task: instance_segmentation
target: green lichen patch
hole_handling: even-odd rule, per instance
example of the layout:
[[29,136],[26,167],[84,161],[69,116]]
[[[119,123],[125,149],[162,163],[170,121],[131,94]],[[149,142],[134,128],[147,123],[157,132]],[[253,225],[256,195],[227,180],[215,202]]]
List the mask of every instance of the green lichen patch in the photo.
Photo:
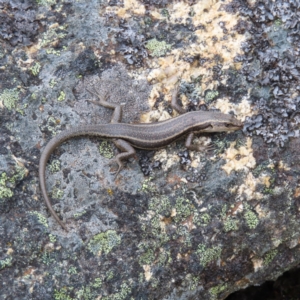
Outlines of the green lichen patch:
[[164,41],[159,41],[156,39],[151,39],[146,43],[145,47],[150,51],[150,55],[156,57],[164,56],[171,48],[172,45],[168,44]]
[[44,216],[40,213],[36,211],[32,211],[31,213],[30,211],[30,214],[36,217],[39,223],[45,227],[46,228],[48,228],[49,227],[48,222],[45,216]]
[[159,197],[154,197],[150,199],[149,204],[149,210],[151,210],[159,214],[165,215],[166,213],[170,212],[172,208],[170,200],[167,196],[163,195]]
[[245,220],[247,225],[250,229],[255,229],[259,222],[259,220],[256,215],[255,213],[250,210],[246,210],[245,214],[244,215]]
[[110,142],[106,140],[102,142],[101,142],[99,147],[99,151],[102,156],[109,159],[112,159],[114,156],[113,148]]
[[0,260],[0,270],[4,269],[4,268],[12,266],[12,256],[8,256],[7,258]]
[[36,0],[37,4],[43,6],[47,6],[48,4],[48,6],[56,4],[56,0]]
[[176,200],[175,208],[176,210],[176,214],[174,217],[175,222],[180,222],[184,220],[189,216],[191,215],[194,207],[192,205],[189,200],[183,197],[178,197]]
[[89,241],[88,245],[88,249],[95,255],[101,255],[102,251],[103,253],[108,254],[114,247],[118,246],[121,242],[121,236],[120,236],[113,230],[107,230],[106,232],[100,233],[96,235]]
[[40,63],[36,62],[30,69],[31,73],[35,76],[37,76],[39,74],[41,67]]
[[276,256],[278,252],[278,250],[276,249],[274,249],[268,252],[264,255],[264,265],[269,265],[273,260]]
[[5,172],[1,173],[0,176],[0,199],[9,198],[10,198],[14,195],[13,190],[17,182],[18,181],[22,180],[25,176],[27,172],[27,169],[18,165],[16,165],[15,170],[15,174],[9,177]]
[[207,213],[200,213],[196,211],[194,214],[193,219],[194,223],[198,226],[206,226],[210,223],[211,219],[210,215]]
[[214,299],[216,298],[219,293],[224,292],[227,288],[227,284],[225,283],[226,284],[221,284],[210,289],[209,291],[213,298]]
[[64,91],[60,91],[59,97],[56,99],[60,102],[64,101],[66,96]]
[[220,258],[222,249],[219,247],[215,246],[211,248],[207,248],[204,244],[199,244],[196,253],[199,257],[200,262],[203,267],[204,267],[209,263],[219,258]]
[[58,290],[55,290],[54,295],[54,299],[57,300],[73,300],[73,298],[72,297],[68,295],[68,291],[66,287],[64,287]]
[[47,31],[42,35],[41,46],[42,47],[46,47],[60,39],[62,39],[68,34],[65,32],[66,28],[65,26],[59,26],[55,28],[52,28]]
[[61,165],[59,160],[55,160],[55,159],[49,164],[49,168],[51,172],[51,173],[55,173],[59,171],[60,171]]
[[218,91],[208,90],[206,91],[205,92],[205,96],[204,98],[206,103],[209,103],[216,99],[218,97],[219,93]]
[[127,283],[122,283],[118,292],[104,297],[100,299],[103,300],[122,300],[127,299],[127,297],[131,292],[131,288],[129,284]]
[[5,89],[0,95],[0,100],[3,104],[8,110],[11,110],[16,108],[16,104],[19,99],[19,93],[16,88],[12,89]]
[[225,232],[234,231],[238,229],[238,221],[230,217],[228,217],[224,222],[224,230]]
[[61,190],[56,187],[52,190],[51,194],[54,199],[62,199],[64,194],[63,190]]
[[5,172],[0,175],[0,199],[9,198],[11,198],[13,196],[13,192],[12,189],[6,186],[9,179],[6,173]]

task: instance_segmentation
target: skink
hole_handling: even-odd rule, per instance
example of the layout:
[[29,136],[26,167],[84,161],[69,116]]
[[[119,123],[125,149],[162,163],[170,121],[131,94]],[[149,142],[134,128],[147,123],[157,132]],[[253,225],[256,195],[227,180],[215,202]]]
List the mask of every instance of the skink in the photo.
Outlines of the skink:
[[[111,138],[118,149],[123,151],[116,156],[115,160],[119,167],[116,173],[117,175],[123,167],[122,160],[126,159],[134,155],[135,151],[133,147],[144,149],[156,149],[164,147],[169,144],[182,137],[187,136],[185,146],[191,150],[199,150],[199,146],[191,144],[195,133],[210,132],[232,131],[242,129],[243,123],[230,115],[216,112],[200,111],[189,112],[174,118],[159,122],[154,123],[132,124],[119,123],[121,118],[121,106],[107,102],[105,98],[98,95],[100,102],[89,101],[95,104],[114,109],[111,123],[107,124],[91,125],[85,125],[72,128],[61,132],[51,139],[44,149],[41,155],[39,165],[39,178],[41,191],[48,209],[57,222],[67,231],[67,227],[60,219],[53,209],[46,190],[45,173],[46,165],[49,158],[54,149],[67,140],[73,137],[84,136],[96,136],[104,138]],[[173,108],[182,113],[183,109],[177,105],[177,88],[173,91],[172,104]]]

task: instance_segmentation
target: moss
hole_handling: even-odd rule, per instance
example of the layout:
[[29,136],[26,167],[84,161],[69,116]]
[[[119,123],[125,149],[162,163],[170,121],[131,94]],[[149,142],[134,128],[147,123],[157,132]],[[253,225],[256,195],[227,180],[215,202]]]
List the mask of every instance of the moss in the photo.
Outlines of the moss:
[[255,227],[258,225],[259,221],[255,213],[250,210],[247,210],[244,215],[246,222],[247,226],[251,229],[257,228]]
[[30,214],[37,217],[38,222],[42,225],[47,228],[49,227],[47,219],[40,213],[36,211],[32,211],[31,213],[30,211]]
[[110,142],[106,140],[102,142],[101,142],[99,147],[99,151],[102,156],[106,158],[110,159],[114,157],[114,154],[112,146]]
[[199,257],[200,262],[203,267],[204,267],[210,262],[219,258],[221,254],[222,249],[219,247],[213,246],[215,247],[209,248],[205,248],[207,247],[203,244],[199,244],[196,253]]
[[19,99],[19,92],[16,90],[18,89],[5,89],[0,95],[0,101],[2,101],[4,106],[9,110],[15,109],[16,108],[16,104]]
[[60,91],[60,92],[59,96],[57,100],[60,102],[64,101],[65,100],[65,96],[66,96],[64,92],[65,91]]
[[264,265],[267,265],[272,262],[276,255],[277,255],[278,251],[277,249],[274,249],[268,252],[264,255]]
[[60,166],[60,161],[58,160],[54,160],[50,163],[52,164],[49,164],[49,168],[52,174],[53,173],[58,172],[60,170],[61,164]]
[[30,69],[31,73],[35,76],[36,76],[38,75],[41,68],[41,66],[37,61]]
[[98,254],[100,256],[103,251],[106,255],[107,254],[115,247],[121,243],[121,237],[113,230],[108,230],[108,231],[100,233],[96,235],[92,238],[88,244],[88,248],[94,255]]
[[156,39],[151,39],[146,43],[145,47],[151,52],[151,56],[153,56],[158,57],[163,56],[170,50],[172,45],[168,44],[164,41],[159,41]]
[[4,268],[12,266],[12,257],[10,256],[5,259],[1,260],[0,261],[0,270],[4,269]]
[[228,217],[224,222],[224,230],[225,232],[234,231],[238,229],[238,221],[233,219],[230,217]]

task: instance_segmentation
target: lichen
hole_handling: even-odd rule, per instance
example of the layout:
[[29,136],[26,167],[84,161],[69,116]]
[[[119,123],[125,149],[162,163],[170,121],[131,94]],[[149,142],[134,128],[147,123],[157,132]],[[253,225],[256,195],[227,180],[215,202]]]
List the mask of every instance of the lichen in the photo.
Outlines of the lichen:
[[112,146],[110,142],[106,140],[102,142],[101,142],[99,147],[99,151],[102,156],[106,158],[111,159],[114,157],[114,154]]
[[36,0],[37,4],[43,6],[49,5],[48,6],[56,4],[56,0]]
[[210,223],[211,219],[210,215],[207,213],[203,213],[195,212],[193,218],[194,223],[199,226],[206,226]]
[[276,255],[277,255],[278,251],[277,249],[272,249],[274,250],[271,250],[264,255],[264,265],[268,265],[272,262]]
[[12,266],[12,256],[7,257],[6,259],[0,260],[0,270],[4,269],[4,268]]
[[12,89],[5,89],[0,95],[0,101],[2,101],[4,106],[9,110],[15,109],[16,108],[16,104],[19,98],[19,93],[16,88]]
[[163,56],[170,50],[172,45],[168,44],[164,41],[159,41],[156,39],[152,39],[148,41],[145,46],[151,52],[151,56],[153,56],[158,57]]
[[0,199],[7,198],[11,198],[13,196],[13,192],[12,189],[8,188],[6,185],[6,184],[9,179],[6,173],[4,171],[0,176]]
[[42,35],[41,46],[41,47],[45,47],[48,46],[56,41],[65,37],[67,33],[65,32],[66,28],[65,26],[59,26],[55,28],[52,28],[47,31]]
[[259,221],[255,213],[250,210],[246,210],[246,211],[244,215],[246,222],[246,223],[250,229],[255,229],[259,222]]
[[41,67],[40,63],[36,62],[30,69],[33,75],[36,76],[38,75],[41,68]]
[[108,230],[105,232],[103,232],[96,235],[89,241],[88,245],[88,249],[95,255],[101,255],[102,251],[106,254],[108,254],[114,247],[118,246],[121,242],[121,236],[120,236],[113,230]]
[[218,97],[219,93],[218,91],[208,90],[205,93],[205,98],[204,98],[206,103],[209,103],[216,99]]
[[102,297],[101,300],[122,300],[127,299],[127,297],[130,293],[131,292],[131,288],[129,284],[125,283],[122,283],[120,287],[120,288],[119,292],[112,294],[108,296]]
[[188,202],[190,202],[189,200],[183,197],[178,197],[176,200],[175,208],[176,210],[176,216],[174,216],[174,218],[175,222],[179,222],[182,221],[192,214],[192,205]]
[[219,258],[221,254],[222,249],[219,247],[215,246],[211,248],[207,248],[204,244],[199,244],[196,253],[199,257],[200,262],[203,267],[204,267],[210,262]]
[[227,284],[225,283],[226,284],[221,284],[212,288],[211,287],[209,291],[213,298],[214,299],[216,298],[218,294],[226,290],[227,288]]
[[234,231],[238,229],[238,221],[233,219],[234,218],[228,217],[224,222],[224,230],[225,232]]
[[66,96],[64,91],[60,91],[59,97],[56,99],[60,102],[61,102],[65,100],[65,96]]
[[62,198],[64,194],[63,190],[61,190],[56,187],[54,187],[51,193],[52,197],[55,199],[62,199]]
[[39,223],[46,227],[47,228],[49,227],[48,222],[45,216],[44,216],[40,213],[36,211],[31,211],[30,214],[36,216]]
[[61,164],[60,166],[60,161],[55,159],[49,164],[49,169],[51,172],[52,173],[58,172],[60,170]]
[[59,290],[55,290],[54,295],[54,299],[57,300],[73,300],[73,298],[67,294],[67,289],[68,288],[64,287]]

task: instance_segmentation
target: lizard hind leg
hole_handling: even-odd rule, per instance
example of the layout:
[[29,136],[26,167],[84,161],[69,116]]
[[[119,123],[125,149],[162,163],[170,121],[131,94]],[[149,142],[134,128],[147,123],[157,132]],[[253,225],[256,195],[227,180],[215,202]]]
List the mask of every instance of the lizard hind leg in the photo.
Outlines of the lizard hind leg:
[[115,173],[115,178],[117,177],[120,172],[123,168],[124,167],[123,160],[134,156],[136,152],[134,148],[126,141],[121,139],[117,139],[113,141],[113,142],[118,149],[122,151],[121,153],[117,154],[117,155],[113,161],[114,161],[118,164],[118,168],[116,172]]

